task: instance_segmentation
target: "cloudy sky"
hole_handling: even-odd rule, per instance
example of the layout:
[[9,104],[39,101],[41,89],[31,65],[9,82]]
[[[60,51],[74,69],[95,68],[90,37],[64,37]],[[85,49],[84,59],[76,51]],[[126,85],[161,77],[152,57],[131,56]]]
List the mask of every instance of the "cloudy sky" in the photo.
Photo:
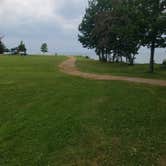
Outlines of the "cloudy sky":
[[78,42],[77,38],[78,30],[78,26],[84,14],[87,3],[88,0],[0,0],[0,34],[5,35],[4,41],[6,45],[10,48],[18,45],[18,43],[22,40],[24,41],[30,53],[40,53],[40,47],[42,42],[47,42],[49,47],[49,51],[53,53],[56,52],[61,52],[68,53],[72,52],[81,53],[87,52],[87,50],[82,48],[81,44]]
[[[77,54],[82,54],[97,58],[97,56],[93,56],[95,52],[82,48],[82,47],[77,38],[78,32],[78,26],[80,23],[84,14],[86,8],[88,4],[88,0],[0,0],[0,34],[5,35],[5,38],[3,40],[8,48],[16,47],[22,39],[24,41],[28,50],[28,53],[32,53],[36,54],[40,53],[40,47],[43,42],[48,42],[49,52],[52,53]],[[150,53],[148,49],[141,49],[137,59],[135,60],[139,63],[148,63]],[[161,63],[164,58],[166,58],[166,53],[165,49],[157,49],[155,59],[156,62]]]

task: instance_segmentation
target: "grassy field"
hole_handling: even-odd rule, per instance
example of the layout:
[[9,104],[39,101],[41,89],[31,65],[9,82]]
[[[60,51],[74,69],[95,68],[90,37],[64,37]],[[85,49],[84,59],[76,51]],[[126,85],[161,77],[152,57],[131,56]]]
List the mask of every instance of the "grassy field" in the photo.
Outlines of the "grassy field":
[[[98,81],[90,80],[69,76],[59,72],[58,66],[66,57],[8,57],[2,56],[0,59],[0,166],[123,166],[165,166],[166,160],[166,87],[151,86],[115,81]],[[84,63],[95,63],[90,61],[79,61],[79,64]]]
[[148,72],[149,68],[149,65],[147,64],[139,64],[132,66],[126,64],[122,64],[114,63],[116,64],[110,63],[102,63],[98,61],[81,58],[79,57],[76,64],[78,68],[82,71],[94,73],[105,74],[109,74],[121,76],[139,77],[149,78],[162,79],[166,79],[166,68],[162,68],[161,65],[155,65],[155,71],[154,73],[150,73]]

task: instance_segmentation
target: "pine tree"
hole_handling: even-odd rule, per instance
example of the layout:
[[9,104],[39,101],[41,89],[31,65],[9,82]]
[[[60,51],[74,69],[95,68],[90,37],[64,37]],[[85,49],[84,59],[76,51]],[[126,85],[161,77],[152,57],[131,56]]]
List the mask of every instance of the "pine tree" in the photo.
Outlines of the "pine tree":
[[48,52],[48,48],[47,43],[43,43],[41,46],[41,52],[44,53]]
[[18,53],[23,52],[25,56],[26,54],[26,52],[27,50],[23,41],[21,41],[19,46],[18,47]]

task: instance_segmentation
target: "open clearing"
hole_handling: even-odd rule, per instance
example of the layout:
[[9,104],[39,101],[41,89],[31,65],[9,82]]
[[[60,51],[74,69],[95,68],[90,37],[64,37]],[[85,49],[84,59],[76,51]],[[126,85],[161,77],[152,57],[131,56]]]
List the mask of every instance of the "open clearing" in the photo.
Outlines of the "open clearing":
[[0,166],[28,166],[26,165],[35,166],[39,165],[42,166],[94,166],[139,166],[137,165],[149,166],[153,165],[164,166],[166,162],[166,88],[164,87],[125,82],[121,81],[107,81],[86,79],[71,76],[59,71],[59,66],[67,57],[44,57],[39,56],[23,57],[14,57],[1,56],[0,59]]

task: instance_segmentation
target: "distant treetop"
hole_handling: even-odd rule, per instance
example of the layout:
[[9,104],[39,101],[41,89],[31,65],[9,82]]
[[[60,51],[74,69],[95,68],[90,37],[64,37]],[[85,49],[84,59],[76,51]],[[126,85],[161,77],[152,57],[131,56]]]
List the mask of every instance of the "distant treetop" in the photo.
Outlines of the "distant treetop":
[[43,43],[41,46],[41,52],[44,53],[48,52],[48,48],[47,43]]

